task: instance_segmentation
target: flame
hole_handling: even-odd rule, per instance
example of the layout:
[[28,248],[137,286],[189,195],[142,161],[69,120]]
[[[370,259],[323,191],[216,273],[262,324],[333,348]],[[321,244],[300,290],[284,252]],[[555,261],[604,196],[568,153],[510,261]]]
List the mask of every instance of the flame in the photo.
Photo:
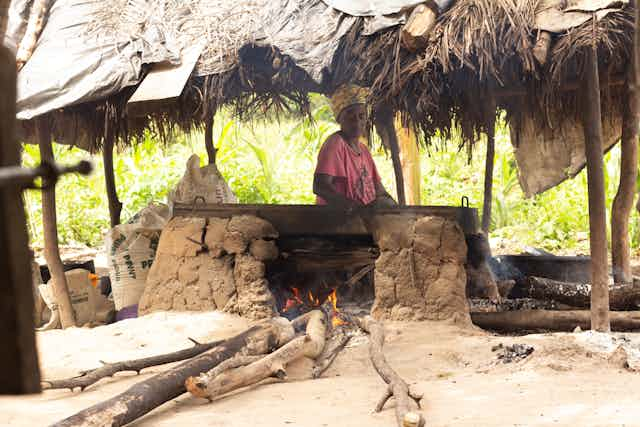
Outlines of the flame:
[[335,288],[332,293],[329,295],[328,300],[331,302],[333,310],[332,317],[331,322],[332,320],[332,325],[334,328],[338,326],[342,325],[346,323],[343,319],[341,319],[339,315],[340,311],[337,306],[337,293]]
[[[340,311],[337,306],[338,296],[335,288],[323,303],[319,298],[313,295],[310,289],[307,293],[307,306],[316,307],[322,306],[324,302],[330,302],[332,309],[332,318],[331,320],[333,328],[348,323],[340,317]],[[294,295],[286,300],[285,305],[281,311],[286,312],[294,308],[305,304],[300,295],[300,289],[293,287],[289,289]]]

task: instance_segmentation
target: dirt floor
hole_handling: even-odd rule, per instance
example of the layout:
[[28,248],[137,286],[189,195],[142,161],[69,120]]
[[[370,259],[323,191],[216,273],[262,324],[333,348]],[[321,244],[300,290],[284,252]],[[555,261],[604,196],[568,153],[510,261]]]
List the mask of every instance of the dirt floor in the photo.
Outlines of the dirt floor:
[[[619,343],[639,348],[640,334],[625,334],[625,340],[587,332],[568,334],[545,334],[510,337],[497,336],[475,329],[464,329],[442,323],[387,323],[386,356],[400,374],[425,393],[424,412],[429,426],[509,426],[564,425],[579,426],[640,425],[640,375],[614,364],[606,358]],[[306,380],[311,361],[300,362],[290,370],[290,382],[256,386],[210,403],[187,396],[169,402],[134,424],[138,426],[202,425],[207,426],[395,426],[393,403],[380,414],[371,411],[385,387],[368,360],[367,336],[356,336],[321,380]],[[37,333],[43,378],[60,378],[75,375],[81,370],[97,367],[100,360],[111,361],[142,357],[188,347],[188,336],[200,340],[216,339],[241,331],[247,324],[242,318],[215,313],[157,313],[93,329],[77,328]],[[145,369],[141,376],[125,373],[102,381],[82,392],[63,390],[49,391],[37,396],[0,398],[0,424],[10,426],[45,426],[116,394],[167,366]],[[524,360],[504,364],[491,347],[515,343],[532,345],[536,350]]]

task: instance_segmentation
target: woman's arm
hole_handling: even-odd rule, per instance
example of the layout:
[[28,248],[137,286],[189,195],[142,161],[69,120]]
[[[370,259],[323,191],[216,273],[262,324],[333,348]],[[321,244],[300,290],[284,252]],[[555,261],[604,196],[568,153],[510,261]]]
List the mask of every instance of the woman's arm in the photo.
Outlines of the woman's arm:
[[382,207],[394,207],[399,205],[396,202],[386,190],[383,185],[380,181],[376,181],[376,199],[373,203],[377,206]]
[[334,206],[346,209],[351,209],[357,206],[355,202],[347,198],[343,195],[336,191],[333,181],[334,181],[334,177],[326,174],[317,173],[314,175],[313,190],[314,193],[326,201],[328,205]]

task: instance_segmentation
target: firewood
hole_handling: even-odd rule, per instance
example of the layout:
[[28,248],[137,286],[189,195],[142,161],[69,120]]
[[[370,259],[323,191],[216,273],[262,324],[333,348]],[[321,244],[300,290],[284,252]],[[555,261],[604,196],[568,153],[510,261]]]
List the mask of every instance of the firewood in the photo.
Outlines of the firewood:
[[419,409],[419,402],[423,396],[417,396],[412,393],[407,384],[391,367],[384,356],[383,347],[385,338],[383,325],[377,322],[369,316],[362,318],[353,318],[358,326],[370,334],[370,358],[375,369],[388,386],[383,397],[376,407],[381,409],[386,401],[392,396],[396,399],[396,419],[399,427],[408,426],[424,426],[424,417],[415,409]]
[[[520,311],[488,313],[471,313],[472,322],[480,328],[504,332],[513,332],[527,330],[572,331],[578,326],[584,330],[591,329],[590,311],[585,310],[563,311],[541,310],[526,310]],[[640,311],[631,312],[610,312],[611,330],[616,331],[629,331],[640,330]]]
[[131,387],[126,391],[106,401],[97,404],[53,425],[58,427],[85,426],[107,426],[118,427],[129,423],[139,418],[162,404],[183,394],[186,390],[184,384],[187,378],[209,371],[223,362],[239,354],[246,355],[265,354],[291,340],[294,335],[293,328],[288,320],[281,318],[277,318],[261,322],[244,332],[223,342],[219,345],[173,368],[154,376]]
[[106,377],[111,377],[119,372],[132,371],[140,374],[141,370],[146,368],[180,361],[192,358],[223,343],[223,341],[217,341],[209,343],[200,344],[192,340],[195,345],[189,348],[170,353],[138,359],[109,363],[101,362],[103,366],[90,370],[81,372],[80,376],[59,380],[44,380],[42,383],[43,390],[52,389],[71,389],[72,392],[77,387],[82,391],[87,387]]
[[415,52],[426,47],[431,32],[435,26],[438,15],[438,6],[431,0],[416,6],[410,15],[402,29],[401,36],[403,47],[412,52]]
[[320,378],[323,373],[329,368],[339,353],[347,344],[351,338],[351,335],[346,333],[342,328],[335,330],[332,337],[322,353],[317,359],[312,369],[312,377],[315,379]]
[[286,379],[286,366],[293,361],[305,356],[311,358],[317,358],[324,348],[327,323],[326,315],[318,310],[314,310],[311,315],[307,324],[306,334],[292,340],[271,354],[249,365],[236,369],[227,371],[219,374],[215,369],[197,377],[190,377],[185,381],[186,388],[192,395],[210,400],[240,388],[255,384],[265,379],[273,377],[281,379]]
[[[523,290],[527,297],[543,300],[552,300],[578,308],[590,308],[591,288],[590,284],[585,284],[555,281],[551,279],[535,277],[527,277],[525,281],[526,285]],[[631,310],[640,308],[640,283],[635,283],[614,285],[609,288],[609,301],[610,309],[615,310]]]

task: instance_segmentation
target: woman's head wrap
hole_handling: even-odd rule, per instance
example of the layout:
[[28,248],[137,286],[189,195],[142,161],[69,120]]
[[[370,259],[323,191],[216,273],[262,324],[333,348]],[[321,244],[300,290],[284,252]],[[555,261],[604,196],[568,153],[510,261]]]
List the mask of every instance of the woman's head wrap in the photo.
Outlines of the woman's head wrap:
[[343,110],[353,105],[360,104],[366,104],[368,93],[367,89],[356,85],[347,84],[341,86],[337,89],[335,91],[331,97],[330,102],[335,118],[338,119]]

